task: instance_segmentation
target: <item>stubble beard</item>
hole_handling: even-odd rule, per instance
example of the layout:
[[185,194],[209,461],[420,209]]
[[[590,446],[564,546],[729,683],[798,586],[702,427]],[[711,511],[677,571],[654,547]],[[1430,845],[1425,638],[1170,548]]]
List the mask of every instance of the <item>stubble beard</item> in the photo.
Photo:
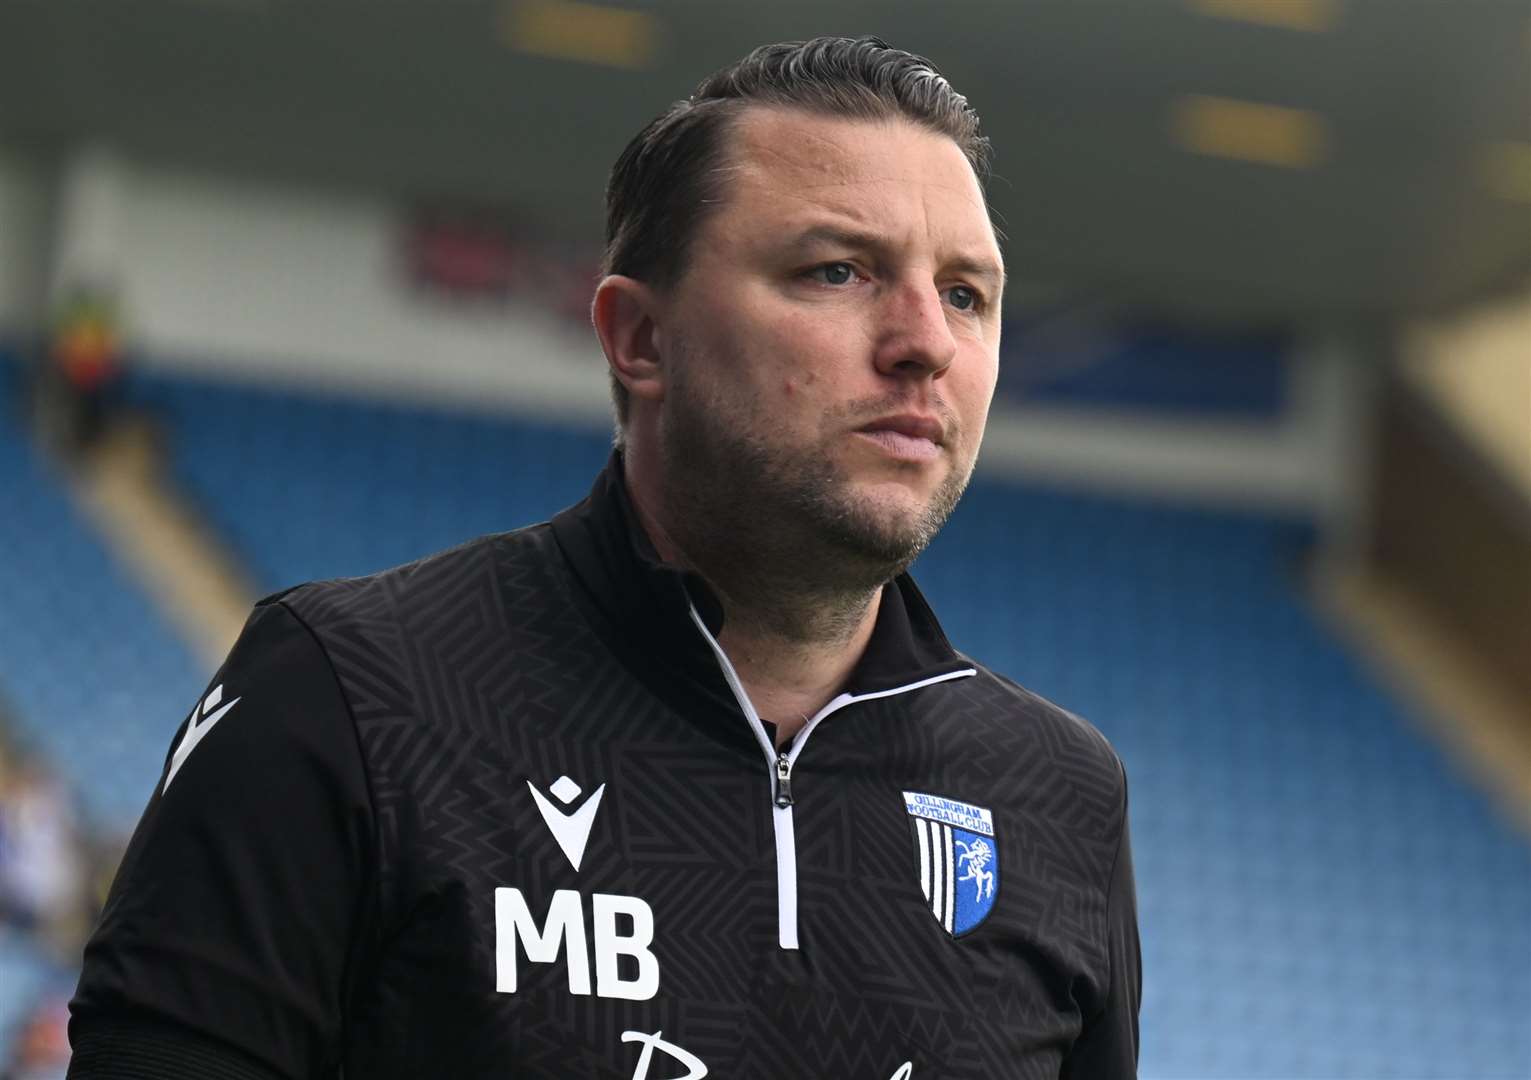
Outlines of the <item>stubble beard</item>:
[[[878,502],[873,495],[857,491],[826,444],[792,445],[769,439],[770,420],[755,402],[728,401],[704,393],[685,375],[685,363],[675,365],[668,391],[661,448],[668,516],[676,539],[714,584],[744,600],[764,600],[737,594],[765,590],[782,599],[814,600],[826,616],[845,605],[847,617],[870,592],[903,571],[923,552],[953,512],[972,473],[971,461],[950,470],[923,507],[911,510]],[[895,405],[879,400],[853,402],[823,418],[828,440],[843,439],[854,419],[883,415]]]

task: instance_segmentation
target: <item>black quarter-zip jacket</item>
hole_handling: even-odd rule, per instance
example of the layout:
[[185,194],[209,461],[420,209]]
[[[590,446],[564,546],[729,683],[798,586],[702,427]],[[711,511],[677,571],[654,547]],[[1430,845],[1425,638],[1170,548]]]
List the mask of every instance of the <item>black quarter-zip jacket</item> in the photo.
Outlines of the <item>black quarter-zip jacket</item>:
[[660,562],[634,518],[615,455],[586,500],[544,524],[484,539],[371,577],[305,584],[262,601],[177,736],[85,953],[70,1035],[103,1061],[120,1039],[150,1061],[153,1039],[133,1041],[134,1022],[179,1033],[279,1077],[737,1080],[1134,1077],[1140,968],[1123,768],[1093,727],[954,651],[908,575],[885,585],[871,643],[844,690],[780,753],[716,643],[723,612],[701,578]]

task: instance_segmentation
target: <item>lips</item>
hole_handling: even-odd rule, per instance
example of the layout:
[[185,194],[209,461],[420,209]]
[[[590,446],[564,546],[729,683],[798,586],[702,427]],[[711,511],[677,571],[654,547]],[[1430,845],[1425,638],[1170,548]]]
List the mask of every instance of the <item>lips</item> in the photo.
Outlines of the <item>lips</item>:
[[939,446],[944,444],[945,434],[943,425],[938,418],[917,414],[900,414],[893,416],[881,418],[863,426],[859,430],[866,433],[889,432],[911,438],[926,440]]
[[922,465],[935,462],[942,456],[945,430],[940,420],[933,416],[913,413],[905,413],[881,418],[863,426],[855,431],[858,437],[878,447],[887,458],[908,465]]

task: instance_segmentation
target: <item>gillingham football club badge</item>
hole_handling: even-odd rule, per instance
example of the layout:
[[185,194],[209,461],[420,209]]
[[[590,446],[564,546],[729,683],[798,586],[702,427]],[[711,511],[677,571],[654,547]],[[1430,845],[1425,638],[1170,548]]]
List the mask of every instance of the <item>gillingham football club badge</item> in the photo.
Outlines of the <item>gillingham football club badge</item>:
[[937,795],[905,791],[903,796],[913,829],[917,870],[929,909],[946,931],[954,936],[961,936],[975,929],[992,911],[999,884],[999,862],[991,810]]

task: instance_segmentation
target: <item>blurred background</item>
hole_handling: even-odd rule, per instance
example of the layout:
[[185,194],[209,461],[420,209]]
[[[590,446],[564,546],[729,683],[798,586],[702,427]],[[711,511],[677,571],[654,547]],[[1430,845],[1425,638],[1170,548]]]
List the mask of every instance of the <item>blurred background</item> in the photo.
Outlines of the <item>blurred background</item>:
[[63,1075],[64,1018],[81,942],[178,726],[258,596],[309,578],[365,573],[486,533],[533,523],[584,494],[610,443],[604,365],[585,316],[599,253],[604,175],[629,136],[704,75],[761,43],[824,33],[873,34],[930,57],[978,107],[997,149],[991,192],[1011,275],[1000,390],[974,488],[916,572],[958,647],[1094,721],[1129,768],[1145,968],[1142,1075],[1151,1078],[1527,1078],[1531,1063],[1531,11],[1522,0],[1122,0],[834,3],[240,0],[0,0],[0,1066],[12,1080]]

